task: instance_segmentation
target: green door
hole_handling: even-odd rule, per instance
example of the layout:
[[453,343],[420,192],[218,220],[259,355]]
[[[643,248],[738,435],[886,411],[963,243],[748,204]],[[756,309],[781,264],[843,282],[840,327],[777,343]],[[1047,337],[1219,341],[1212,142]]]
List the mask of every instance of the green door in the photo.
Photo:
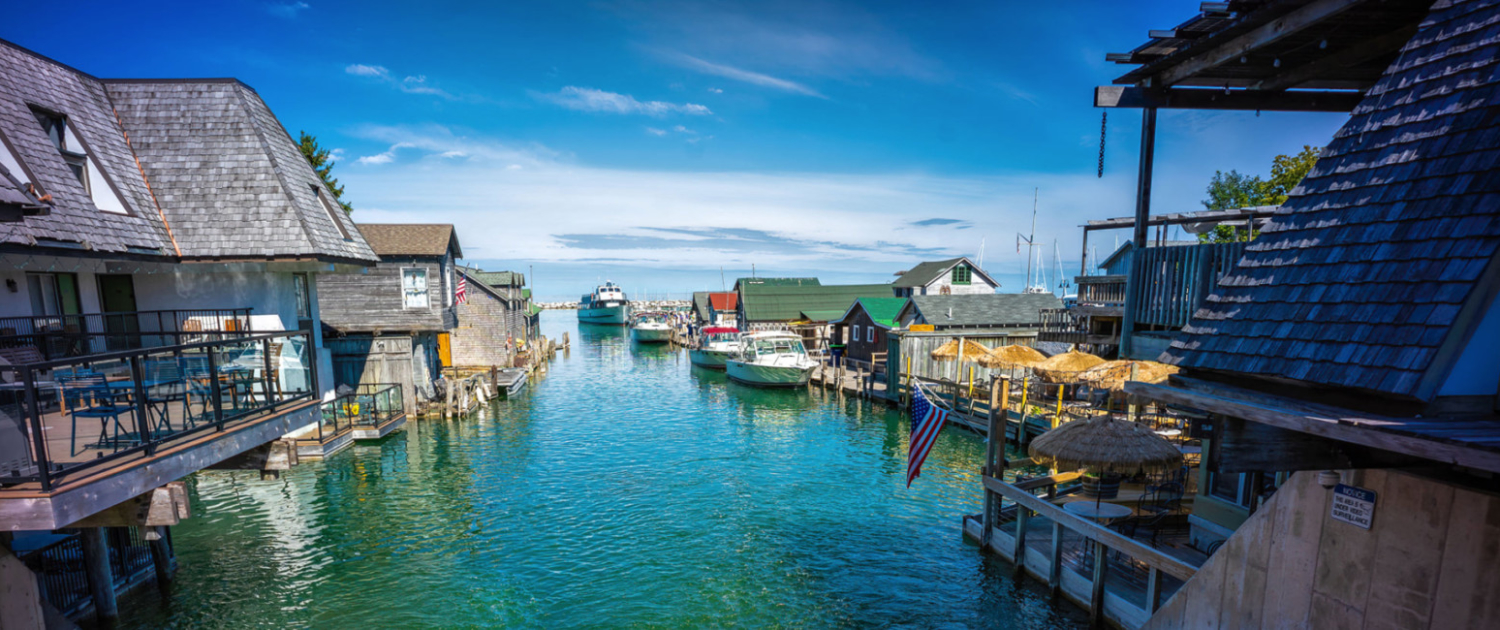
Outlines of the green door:
[[[101,274],[97,276],[102,314],[106,332],[111,333],[107,340],[107,345],[110,350],[120,350],[140,347],[140,323],[138,319],[136,298],[133,285],[133,277],[127,274]],[[173,340],[164,338],[163,342],[171,345]]]

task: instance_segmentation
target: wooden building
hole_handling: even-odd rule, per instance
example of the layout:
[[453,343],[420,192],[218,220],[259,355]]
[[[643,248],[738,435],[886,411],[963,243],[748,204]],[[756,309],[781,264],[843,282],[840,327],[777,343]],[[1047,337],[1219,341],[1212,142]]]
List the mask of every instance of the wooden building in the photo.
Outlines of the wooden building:
[[705,291],[693,293],[693,311],[695,322],[700,326],[736,327],[737,322],[736,317],[738,308],[738,292],[709,292]]
[[908,270],[898,273],[898,278],[891,285],[897,298],[927,295],[949,295],[994,294],[1001,285],[966,256],[941,261],[923,262]]
[[902,327],[913,325],[930,325],[937,331],[980,330],[1021,333],[1034,337],[1039,324],[1041,311],[1061,307],[1061,300],[1053,293],[1036,294],[938,295],[914,296],[905,302],[896,317]]
[[870,364],[883,363],[887,350],[887,343],[892,330],[900,327],[898,315],[907,302],[905,297],[858,298],[841,317],[830,322],[831,343],[842,346],[843,357],[849,360]]
[[[378,259],[257,91],[234,79],[102,79],[0,40],[0,360],[0,547],[0,626],[65,627],[64,617],[96,616],[103,627],[117,614],[116,592],[145,580],[165,581],[173,572],[169,527],[187,517],[189,496],[179,480],[205,468],[257,469],[271,475],[296,463],[282,437],[320,422],[323,399],[334,394],[315,301],[322,278],[372,266]],[[85,393],[106,384],[130,395],[105,401]],[[43,589],[44,581],[85,587]],[[88,431],[109,422],[114,432]]]
[[466,301],[456,305],[457,326],[451,332],[452,366],[460,368],[477,368],[493,366],[513,366],[517,352],[532,339],[536,328],[529,291],[525,287],[524,274],[509,271],[491,272],[462,266],[457,271],[467,279]]
[[410,395],[405,398],[407,413],[415,413],[417,404],[436,395],[432,385],[443,367],[451,366],[451,333],[457,325],[454,297],[456,282],[456,260],[463,256],[452,224],[359,224],[359,230],[381,260],[365,273],[330,277],[319,296],[323,326],[329,331],[336,384],[350,387],[387,383],[401,384]]

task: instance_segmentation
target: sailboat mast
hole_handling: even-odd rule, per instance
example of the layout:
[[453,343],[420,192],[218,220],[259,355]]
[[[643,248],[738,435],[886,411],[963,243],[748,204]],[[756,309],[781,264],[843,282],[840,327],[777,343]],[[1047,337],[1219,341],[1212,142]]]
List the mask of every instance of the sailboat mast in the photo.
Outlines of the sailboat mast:
[[1037,200],[1039,193],[1039,188],[1034,188],[1033,214],[1030,234],[1027,239],[1028,247],[1028,255],[1027,284],[1028,288],[1033,286],[1033,272],[1032,261],[1034,249],[1034,241],[1037,211]]

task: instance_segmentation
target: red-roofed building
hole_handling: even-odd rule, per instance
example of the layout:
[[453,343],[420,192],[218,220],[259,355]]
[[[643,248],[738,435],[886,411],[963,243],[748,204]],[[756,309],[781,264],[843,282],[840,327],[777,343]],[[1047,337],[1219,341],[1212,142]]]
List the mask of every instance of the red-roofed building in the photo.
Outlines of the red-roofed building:
[[735,327],[738,302],[738,294],[734,292],[694,292],[694,310],[700,325]]

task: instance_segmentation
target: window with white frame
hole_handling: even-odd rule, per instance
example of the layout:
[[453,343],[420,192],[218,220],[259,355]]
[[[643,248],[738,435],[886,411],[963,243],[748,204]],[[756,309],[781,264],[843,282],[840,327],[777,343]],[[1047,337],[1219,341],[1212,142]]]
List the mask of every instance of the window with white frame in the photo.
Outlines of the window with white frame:
[[867,336],[866,341],[869,343],[875,343],[875,334],[876,330],[874,326],[867,327]]
[[425,308],[429,307],[427,284],[427,270],[422,268],[402,268],[402,281],[403,305],[406,308]]
[[858,325],[852,325],[851,327],[852,333],[850,338],[850,342],[858,341],[860,334],[861,327]]

